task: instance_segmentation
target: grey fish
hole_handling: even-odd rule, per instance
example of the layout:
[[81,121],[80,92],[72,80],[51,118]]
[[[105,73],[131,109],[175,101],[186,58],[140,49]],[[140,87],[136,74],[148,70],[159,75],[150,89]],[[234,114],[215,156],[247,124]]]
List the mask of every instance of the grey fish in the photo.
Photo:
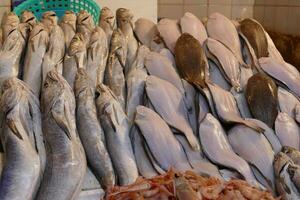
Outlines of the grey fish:
[[[151,152],[155,159],[158,163],[164,170],[168,170],[172,167],[178,170],[183,171],[190,169],[190,165],[188,163],[187,159],[181,146],[174,136],[167,124],[162,120],[159,115],[152,110],[143,106],[138,106],[136,111],[136,115],[135,122],[140,129]],[[165,149],[167,146],[168,150]]]
[[290,117],[295,118],[295,111],[296,105],[300,103],[300,102],[293,94],[281,87],[278,87],[278,102],[280,109],[281,112],[287,113]]
[[145,46],[141,45],[139,48],[136,60],[133,67],[131,69],[126,78],[127,93],[126,108],[126,113],[128,117],[131,122],[133,121],[134,115],[136,110],[136,106],[141,105],[142,105],[144,96],[145,84],[147,76],[147,72],[144,66],[144,61],[146,56],[149,52],[149,49]]
[[108,87],[103,84],[98,84],[97,91],[101,94],[97,99],[96,104],[98,112],[99,119],[103,128],[105,135],[107,145],[107,149],[110,155],[115,171],[117,177],[120,185],[127,185],[135,182],[138,177],[138,171],[129,135],[130,131],[130,125],[126,115],[124,112],[122,107],[117,98],[114,94]]
[[298,191],[300,190],[300,166],[298,165],[294,165],[290,164],[288,167],[288,172],[290,176],[291,179],[296,187],[297,187]]
[[269,56],[279,62],[284,62],[284,60],[282,56],[276,47],[273,41],[267,32],[266,30],[265,33],[267,40],[268,44],[268,48]]
[[137,41],[134,35],[133,28],[133,15],[130,10],[123,8],[119,8],[116,12],[117,26],[123,33],[126,39],[127,51],[127,56],[126,60],[125,69],[124,68],[125,75],[127,75],[135,60],[137,55],[138,47],[139,46]]
[[38,185],[41,178],[41,165],[39,156],[37,151],[30,141],[29,134],[24,126],[23,126],[20,114],[22,107],[20,100],[23,96],[23,92],[21,87],[14,87],[13,90],[6,90],[2,96],[1,108],[1,112],[5,113],[3,118],[1,139],[3,147],[4,147],[5,159],[4,167],[1,175],[0,186],[0,198],[4,200],[29,200],[34,199],[39,185]]
[[56,25],[52,27],[51,32],[49,32],[49,40],[46,53],[45,53],[42,66],[42,71],[43,83],[48,73],[48,72],[55,68],[57,68],[58,72],[62,75],[63,67],[63,60],[65,53],[65,46],[64,35],[63,31],[60,26]]
[[43,179],[36,198],[37,200],[70,199],[74,200],[78,198],[85,175],[86,169],[86,160],[83,148],[77,133],[75,118],[75,99],[72,90],[64,78],[54,69],[48,73],[43,85],[42,94],[42,119],[43,129],[46,146],[46,152],[47,160],[46,167]]
[[185,105],[183,101],[184,99],[183,94],[174,86],[170,83],[164,80],[158,78],[154,76],[148,76],[146,83],[146,92],[148,97],[153,105],[155,109],[170,126],[174,128],[184,135],[187,139],[193,150],[199,150],[200,148],[199,144],[197,140],[189,123],[187,114],[188,112]]
[[132,138],[132,142],[134,154],[138,169],[140,175],[146,178],[151,178],[158,175],[157,171],[155,169],[152,164],[150,159],[147,154],[146,150],[144,148],[145,144],[146,145],[144,140],[143,140],[140,132],[137,127],[133,126],[131,130]]
[[253,69],[252,71],[252,68],[247,68],[241,67],[241,72],[240,70],[241,75],[241,79],[240,80],[242,91],[245,91],[247,86],[248,80],[256,73]]
[[94,30],[95,26],[93,18],[90,13],[89,14],[86,10],[82,10],[78,13],[77,17],[76,26],[77,33],[78,32],[84,35],[84,38],[89,42],[90,37],[93,30]]
[[108,55],[109,53],[109,47],[107,43],[107,40],[105,32],[101,28],[97,26],[93,31],[91,34],[90,42],[87,49],[87,64],[86,66],[87,72],[91,78],[93,82],[95,87],[100,83],[103,83],[104,75],[106,67]]
[[206,114],[210,112],[210,109],[208,103],[206,99],[201,93],[197,93],[198,97],[198,123],[199,125],[204,118],[205,118]]
[[189,162],[193,169],[196,173],[201,175],[204,176],[214,177],[222,179],[222,178],[217,167],[205,158],[202,152],[203,151],[198,152],[193,150],[190,146],[186,139],[185,140],[184,136],[179,135],[175,135],[176,138],[182,146],[184,150]]
[[254,176],[247,162],[242,158],[235,154],[233,150],[228,141],[226,134],[218,120],[209,113],[208,113],[204,119],[200,124],[199,131],[199,136],[203,149],[204,153],[212,162],[225,167],[234,169],[240,173],[249,183],[255,186],[259,185]]
[[76,23],[77,17],[75,13],[71,11],[66,11],[64,15],[61,20],[60,24],[59,24],[62,29],[64,33],[65,43],[65,49],[68,49],[70,45],[71,41],[74,36],[76,32]]
[[273,150],[275,153],[276,154],[281,151],[282,147],[282,146],[277,136],[276,135],[274,130],[272,129],[267,125],[263,122],[259,120],[255,119],[247,118],[247,120],[251,121],[257,124],[265,130],[263,134],[265,134],[264,135],[271,145]]
[[[261,68],[269,75],[281,83],[285,85],[296,95],[300,98],[300,77],[299,73],[294,73],[295,69],[291,69],[286,65],[283,63],[277,62],[277,61],[273,59],[268,57],[269,58],[260,58],[259,61]],[[293,67],[294,66],[290,67],[293,68]]]
[[126,63],[127,49],[126,40],[124,35],[121,30],[117,29],[112,34],[110,51],[108,59],[107,68],[105,72],[105,83],[113,92],[118,99],[118,100],[121,104],[123,108],[123,110],[125,110],[126,104],[125,99],[126,101],[126,88],[124,71],[125,63]]
[[86,42],[84,38],[84,35],[80,33],[76,33],[71,42],[66,56],[65,56],[64,60],[63,75],[64,77],[71,87],[73,90],[74,86],[75,78],[77,71],[78,68],[85,68],[86,64]]
[[48,38],[48,33],[43,24],[39,23],[35,25],[34,26],[32,31],[31,31],[28,43],[27,48],[25,59],[23,74],[23,79],[28,85],[37,97],[39,98],[42,85],[42,65],[44,56],[46,52],[49,36]]
[[278,114],[278,115],[275,122],[275,132],[280,141],[283,146],[289,146],[297,149],[298,151],[300,147],[300,129],[294,119],[289,116],[288,114],[282,112]]
[[273,168],[274,152],[270,144],[263,134],[257,134],[254,130],[247,127],[243,125],[236,125],[228,131],[228,139],[231,146],[235,152],[249,163],[257,168],[260,173],[264,176],[267,181],[268,185],[275,191],[275,178]]
[[236,90],[232,89],[230,91],[234,98],[235,98],[237,105],[238,108],[240,113],[243,118],[252,118],[252,116],[250,110],[249,111],[248,105],[244,92],[239,92],[241,93],[236,92]]
[[231,87],[230,85],[224,77],[224,76],[217,65],[213,61],[209,60],[208,59],[209,69],[209,80],[213,82],[215,84],[221,87],[225,90],[229,91]]
[[209,90],[212,95],[215,107],[218,115],[220,119],[221,120],[227,123],[236,123],[243,124],[251,128],[260,133],[262,133],[264,130],[256,124],[250,121],[243,119],[240,115],[239,111],[237,107],[236,102],[233,96],[230,92],[224,90],[216,85],[209,83],[207,83]]
[[169,59],[170,62],[171,60],[172,65],[176,71],[178,71],[176,65],[175,57],[174,56],[170,50],[166,48],[162,48],[159,52],[159,53]]
[[115,182],[115,176],[111,160],[109,155],[106,149],[104,133],[102,129],[98,120],[97,115],[95,101],[95,88],[92,82],[85,69],[79,68],[76,75],[74,88],[75,92],[76,100],[76,115],[78,131],[81,140],[86,154],[88,163],[98,180],[104,188],[108,188],[114,186]]
[[[140,18],[136,20],[134,28],[134,32],[137,37],[137,38],[142,44],[146,46],[150,49],[153,43],[154,43],[155,37],[157,37],[159,34],[156,24],[152,21],[148,19],[144,18]],[[151,50],[153,50],[152,48]]]
[[113,12],[107,7],[103,7],[101,10],[99,22],[99,26],[103,29],[107,36],[107,41],[109,47],[110,45],[111,37],[112,35],[115,23],[115,17]]
[[283,146],[282,151],[284,153],[297,165],[300,165],[300,151],[298,149],[288,146]]

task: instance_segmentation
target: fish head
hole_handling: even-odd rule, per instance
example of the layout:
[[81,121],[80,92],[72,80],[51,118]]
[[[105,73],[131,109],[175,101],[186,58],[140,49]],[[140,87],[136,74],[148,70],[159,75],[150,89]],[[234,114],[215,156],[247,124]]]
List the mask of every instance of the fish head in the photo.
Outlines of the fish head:
[[106,35],[102,28],[98,26],[96,26],[94,30],[93,29],[90,39],[89,43],[90,42],[89,46],[92,46],[94,43],[99,42],[106,41],[107,43]]
[[3,84],[1,90],[1,101],[0,106],[5,115],[19,102],[23,94],[23,89],[24,88],[20,87],[19,80],[15,77],[7,79],[3,82]]
[[292,160],[284,153],[280,152],[274,157],[274,161],[273,166],[274,164],[274,169],[275,175],[279,175],[284,167],[287,163],[292,163]]
[[20,23],[20,21],[18,17],[15,13],[11,12],[7,12],[9,13],[4,14],[4,17],[3,15],[1,26],[3,30],[3,39],[5,40],[10,33],[12,31],[18,28],[18,27]]
[[86,50],[86,42],[83,34],[81,33],[76,33],[72,39],[70,43],[70,45],[68,51],[69,56],[74,56],[74,55],[79,53],[87,51]]
[[134,15],[133,14],[129,9],[123,8],[119,8],[116,12],[117,23],[117,27],[121,29],[124,33],[125,32],[129,30],[133,30],[133,19]]
[[110,54],[113,55],[115,55],[118,59],[122,66],[125,66],[126,58],[127,57],[126,52],[126,46],[125,37],[120,29],[116,29],[115,31],[114,29],[111,39],[110,50]]
[[25,23],[29,25],[30,30],[32,30],[34,25],[37,23],[36,17],[35,16],[32,12],[28,11],[25,10],[22,14],[21,17],[21,23]]
[[94,22],[93,18],[87,11],[83,10],[82,10],[78,13],[77,20],[77,26],[84,26],[88,28],[90,30],[92,30],[94,27]]
[[75,78],[75,86],[74,84],[75,96],[78,97],[83,96],[83,97],[90,94],[93,95],[95,90],[93,86],[92,87],[92,82],[86,70],[87,69],[82,68],[78,68]]
[[33,42],[35,44],[37,42],[39,46],[42,42],[45,46],[47,43],[49,38],[47,30],[43,24],[42,23],[38,23],[34,25],[32,31],[30,32],[29,41]]
[[291,154],[292,154],[298,150],[294,148],[289,146],[283,146],[281,150],[282,153],[283,151],[283,153],[288,155]]
[[104,7],[103,9],[102,7],[100,18],[100,25],[107,26],[111,28],[111,30],[113,30],[115,22],[115,18],[114,14],[108,7]]
[[75,24],[76,24],[77,17],[75,13],[72,11],[67,10],[62,18],[62,22],[66,23]]
[[52,11],[48,11],[43,13],[41,21],[44,25],[49,26],[56,26],[58,22],[58,18],[55,12]]

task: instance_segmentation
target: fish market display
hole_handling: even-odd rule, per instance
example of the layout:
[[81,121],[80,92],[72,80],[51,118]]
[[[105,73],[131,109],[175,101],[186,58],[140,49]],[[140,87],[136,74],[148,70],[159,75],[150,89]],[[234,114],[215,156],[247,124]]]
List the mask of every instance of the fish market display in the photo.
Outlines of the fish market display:
[[35,200],[164,199],[219,199],[273,199],[280,196],[284,199],[300,200],[300,74],[295,67],[284,61],[271,39],[259,22],[252,19],[231,20],[219,13],[211,13],[206,20],[201,20],[191,13],[186,13],[178,19],[163,18],[157,22],[144,18],[135,19],[134,14],[127,8],[117,8],[115,14],[110,8],[102,7],[98,25],[94,24],[93,14],[83,10],[66,11],[60,20],[54,11],[44,12],[40,19],[31,12],[25,11],[19,17],[11,12],[5,14],[1,22],[0,39],[0,200]]

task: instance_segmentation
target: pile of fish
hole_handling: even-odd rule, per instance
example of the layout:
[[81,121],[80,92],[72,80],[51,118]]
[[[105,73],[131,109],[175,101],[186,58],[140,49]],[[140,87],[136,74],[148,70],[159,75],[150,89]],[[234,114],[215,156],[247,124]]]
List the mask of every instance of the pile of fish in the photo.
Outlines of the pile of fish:
[[[190,13],[185,13],[180,20],[162,19],[156,24],[148,19],[140,18],[133,24],[133,15],[128,9],[120,8],[114,14],[106,7],[101,10],[100,25],[95,25],[89,12],[81,11],[77,14],[68,10],[60,21],[54,12],[45,12],[39,22],[31,12],[24,11],[20,18],[13,13],[7,13],[1,22],[0,77],[0,113],[1,159],[0,200],[51,200],[100,199],[105,195],[104,190],[109,190],[115,186],[124,186],[137,183],[139,177],[150,178],[166,174],[171,168],[180,173],[191,171],[198,175],[212,177],[223,183],[224,180],[243,179],[253,186],[287,199],[300,199],[300,192],[293,187],[294,178],[286,179],[288,165],[273,168],[275,155],[287,148],[300,149],[300,75],[295,67],[285,62],[267,33],[259,23],[251,18],[233,22],[217,12],[212,14],[203,22]],[[89,193],[85,186],[87,174],[96,180],[98,192],[96,198],[88,197]],[[233,184],[233,188],[245,185],[237,181],[226,186]]]

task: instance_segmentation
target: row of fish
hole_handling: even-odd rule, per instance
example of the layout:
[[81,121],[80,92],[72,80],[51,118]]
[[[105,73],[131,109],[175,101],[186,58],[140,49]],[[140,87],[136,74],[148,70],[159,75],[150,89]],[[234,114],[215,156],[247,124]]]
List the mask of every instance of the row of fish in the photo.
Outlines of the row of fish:
[[54,12],[45,12],[39,23],[31,12],[24,12],[20,19],[13,13],[6,14],[2,22],[2,39],[0,55],[1,116],[1,140],[4,153],[4,165],[0,182],[0,199],[72,199],[77,200],[88,165],[104,189],[117,185],[127,185],[135,182],[139,175],[148,178],[165,173],[171,168],[180,171],[192,170],[197,173],[221,179],[240,178],[259,188],[270,190],[273,194],[285,195],[275,187],[278,182],[273,167],[274,157],[285,145],[300,150],[299,128],[300,106],[299,100],[300,74],[294,67],[284,61],[270,38],[259,23],[252,19],[245,19],[239,22],[230,20],[218,13],[212,13],[204,23],[188,12],[179,20],[162,19],[156,24],[142,17],[133,24],[133,14],[127,9],[121,8],[116,11],[116,26],[114,14],[107,8],[102,8],[99,26],[95,26],[92,16],[84,10],[76,14],[68,10],[60,22]]

